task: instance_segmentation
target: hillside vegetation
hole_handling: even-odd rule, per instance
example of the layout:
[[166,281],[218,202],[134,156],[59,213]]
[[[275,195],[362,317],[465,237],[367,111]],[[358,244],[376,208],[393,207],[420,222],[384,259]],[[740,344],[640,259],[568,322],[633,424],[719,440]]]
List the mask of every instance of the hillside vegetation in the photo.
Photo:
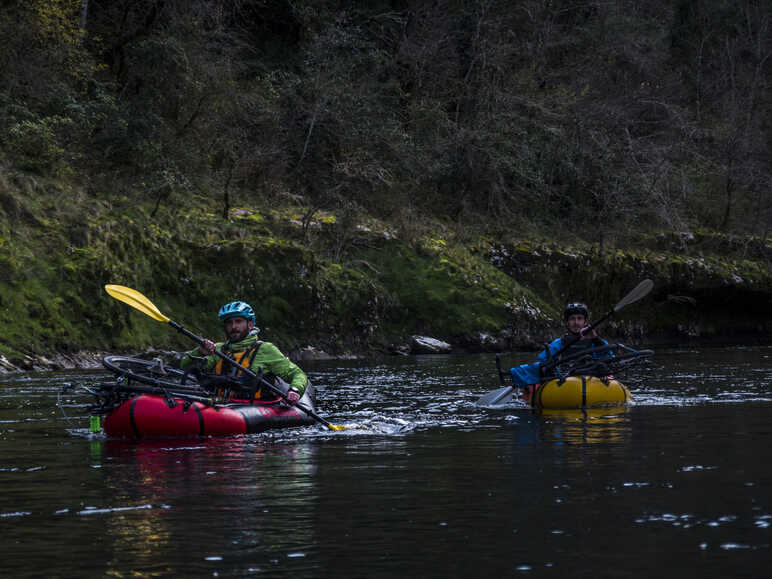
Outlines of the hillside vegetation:
[[244,298],[255,306],[265,335],[289,352],[310,345],[332,352],[400,351],[412,334],[430,334],[470,350],[536,346],[557,327],[564,301],[586,299],[600,315],[645,276],[655,280],[655,292],[606,331],[632,340],[767,337],[772,326],[771,210],[772,120],[770,5],[761,1],[585,2],[544,1],[394,2],[141,0],[32,0],[4,2],[0,15],[0,289],[0,351],[7,366],[31,367],[42,357],[91,350],[189,347],[184,338],[103,293],[105,282],[138,288],[172,318],[205,335],[217,336],[216,308],[225,301]]

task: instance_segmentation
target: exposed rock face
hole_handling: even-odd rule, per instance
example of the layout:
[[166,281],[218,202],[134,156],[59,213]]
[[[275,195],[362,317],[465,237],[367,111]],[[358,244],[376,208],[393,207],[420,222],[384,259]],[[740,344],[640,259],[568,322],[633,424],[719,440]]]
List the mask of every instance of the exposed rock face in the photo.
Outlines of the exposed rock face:
[[449,343],[433,338],[425,336],[413,335],[411,338],[411,352],[415,354],[432,354],[449,353],[451,350],[451,346]]
[[680,343],[694,340],[734,342],[768,338],[772,329],[772,276],[768,247],[751,244],[745,249],[731,244],[729,238],[708,238],[685,233],[669,243],[663,238],[661,248],[641,251],[566,251],[559,247],[508,246],[500,245],[491,247],[488,253],[490,263],[505,272],[556,308],[546,322],[524,307],[516,320],[513,312],[513,348],[550,332],[556,336],[562,331],[559,306],[567,301],[579,300],[590,304],[591,319],[601,315],[644,278],[654,281],[654,290],[642,301],[633,305],[603,326],[600,331],[607,338],[638,342]]
[[323,350],[322,350],[312,346],[305,346],[295,351],[289,353],[289,357],[293,360],[297,362],[311,360],[329,360],[335,358]]
[[27,356],[11,360],[0,354],[0,374],[19,372],[52,371],[78,368],[93,369],[102,367],[101,360],[108,353],[102,352],[81,352],[69,354],[57,353],[46,356]]
[[503,352],[511,349],[513,344],[513,333],[511,329],[505,329],[495,333],[483,332],[483,331],[466,334],[453,341],[455,347],[456,345],[466,352]]
[[394,355],[405,356],[410,355],[411,351],[411,348],[409,344],[390,344],[387,349],[389,353]]

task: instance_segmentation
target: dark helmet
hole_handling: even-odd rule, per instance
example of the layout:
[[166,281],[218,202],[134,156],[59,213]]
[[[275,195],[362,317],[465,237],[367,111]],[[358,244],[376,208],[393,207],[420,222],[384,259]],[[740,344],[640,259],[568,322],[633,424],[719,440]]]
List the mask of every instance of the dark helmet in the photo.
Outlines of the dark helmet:
[[587,307],[584,303],[578,302],[572,302],[567,304],[564,310],[564,321],[567,321],[570,316],[575,314],[579,314],[583,315],[586,320],[589,316],[589,312]]
[[242,301],[236,301],[223,305],[218,312],[218,317],[221,322],[223,322],[230,318],[237,317],[243,317],[255,323],[255,316],[254,311],[250,305]]

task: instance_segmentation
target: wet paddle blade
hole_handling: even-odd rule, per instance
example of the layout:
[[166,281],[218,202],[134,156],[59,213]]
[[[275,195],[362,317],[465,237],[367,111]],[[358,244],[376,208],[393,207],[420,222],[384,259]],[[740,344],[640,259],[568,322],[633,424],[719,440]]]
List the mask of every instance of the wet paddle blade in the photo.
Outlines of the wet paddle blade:
[[507,387],[501,388],[488,393],[477,400],[476,405],[481,406],[494,406],[494,405],[507,403],[510,401],[509,396],[515,389],[511,386]]
[[646,279],[641,282],[615,306],[613,311],[616,312],[626,306],[639,300],[647,295],[653,287],[653,281],[650,279]]
[[339,425],[328,424],[328,428],[331,430],[335,431],[339,431],[346,430],[346,427]]
[[171,320],[162,314],[152,302],[141,293],[133,289],[119,285],[107,284],[105,287],[106,292],[114,298],[127,304],[142,312],[160,322],[167,323]]

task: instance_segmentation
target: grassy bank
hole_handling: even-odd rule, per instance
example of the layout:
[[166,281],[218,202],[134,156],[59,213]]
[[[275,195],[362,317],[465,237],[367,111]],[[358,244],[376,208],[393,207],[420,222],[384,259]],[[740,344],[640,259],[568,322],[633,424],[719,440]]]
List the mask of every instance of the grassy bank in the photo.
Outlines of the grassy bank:
[[134,351],[147,348],[186,349],[192,345],[186,338],[106,295],[103,284],[116,283],[140,290],[166,314],[201,335],[220,336],[216,310],[224,302],[240,298],[254,305],[264,336],[290,352],[309,345],[333,353],[383,351],[408,342],[412,334],[431,335],[468,350],[534,347],[559,329],[560,309],[568,299],[585,299],[599,315],[642,279],[652,278],[656,285],[653,294],[605,329],[609,334],[640,341],[645,334],[671,340],[769,333],[772,275],[764,244],[752,239],[730,239],[705,232],[691,237],[654,235],[634,247],[601,250],[598,245],[517,238],[457,230],[440,222],[427,222],[408,231],[402,224],[381,222],[370,216],[314,212],[298,201],[269,206],[235,206],[224,219],[204,196],[178,195],[157,206],[135,203],[129,194],[100,202],[55,182],[4,180],[0,195],[3,213],[0,252],[0,322],[3,326],[0,351],[12,364],[29,357],[85,351]]

